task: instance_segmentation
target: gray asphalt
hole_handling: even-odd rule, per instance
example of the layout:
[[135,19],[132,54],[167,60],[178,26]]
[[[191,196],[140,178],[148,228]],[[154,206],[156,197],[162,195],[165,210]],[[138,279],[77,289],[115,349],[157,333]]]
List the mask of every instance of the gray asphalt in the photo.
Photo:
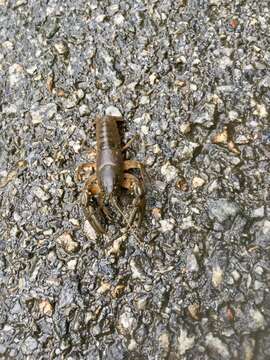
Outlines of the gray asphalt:
[[[124,1],[68,1],[0,0],[0,286],[0,358],[6,359],[177,360],[239,359],[248,360],[270,360],[270,265],[269,261],[270,235],[269,177],[270,139],[269,119],[270,79],[269,1],[182,0]],[[147,212],[139,229],[127,229],[121,218],[111,222],[99,214],[95,198],[91,203],[107,230],[104,236],[97,235],[87,219],[80,203],[83,182],[75,179],[75,170],[82,162],[94,161],[95,137],[95,118],[106,113],[122,115],[124,121],[120,127],[123,143],[139,135],[125,154],[126,158],[144,162],[149,178],[145,180]],[[130,213],[133,196],[123,190],[119,197],[126,214]]]

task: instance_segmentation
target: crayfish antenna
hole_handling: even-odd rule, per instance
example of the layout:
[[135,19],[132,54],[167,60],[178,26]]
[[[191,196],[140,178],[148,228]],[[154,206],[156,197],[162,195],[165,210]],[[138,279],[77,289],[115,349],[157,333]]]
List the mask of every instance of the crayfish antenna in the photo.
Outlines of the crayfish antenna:
[[120,214],[124,220],[127,226],[127,230],[131,230],[132,233],[138,242],[141,243],[142,241],[138,236],[132,227],[130,223],[121,209],[115,197],[113,197],[112,200],[113,205]]

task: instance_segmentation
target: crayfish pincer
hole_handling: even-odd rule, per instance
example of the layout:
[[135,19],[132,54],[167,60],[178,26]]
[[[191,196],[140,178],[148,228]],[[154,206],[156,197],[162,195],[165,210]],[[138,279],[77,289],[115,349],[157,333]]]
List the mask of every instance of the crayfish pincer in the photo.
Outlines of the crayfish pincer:
[[[79,166],[76,171],[76,176],[79,181],[85,179],[84,187],[81,196],[81,202],[86,216],[96,232],[100,234],[105,233],[104,227],[96,214],[102,214],[106,220],[113,221],[112,210],[117,217],[121,217],[124,224],[129,228],[134,224],[138,227],[141,223],[145,208],[145,195],[143,182],[134,175],[128,172],[128,170],[135,169],[139,169],[142,176],[143,166],[140,162],[133,160],[123,160],[123,152],[129,145],[129,143],[122,147],[117,122],[122,121],[122,117],[107,116],[96,119],[96,162],[92,163],[84,163]],[[121,193],[125,188],[133,197],[131,203],[128,207],[131,211],[123,211],[120,201]],[[98,208],[96,211],[93,203],[93,198],[97,198]],[[94,174],[86,176],[90,170]]]

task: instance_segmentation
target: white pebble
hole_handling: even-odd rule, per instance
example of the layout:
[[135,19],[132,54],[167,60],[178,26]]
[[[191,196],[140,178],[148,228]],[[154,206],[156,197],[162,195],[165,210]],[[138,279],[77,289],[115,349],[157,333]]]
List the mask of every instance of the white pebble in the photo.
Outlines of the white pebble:
[[141,132],[145,135],[147,135],[149,131],[149,127],[148,127],[144,125],[141,127]]
[[222,269],[218,266],[216,266],[213,268],[212,279],[212,283],[215,288],[218,288],[221,284],[223,281],[224,273]]
[[155,73],[154,73],[150,75],[149,78],[150,84],[153,85],[154,84],[157,77]]
[[122,117],[122,115],[120,111],[117,107],[113,106],[108,106],[110,107],[107,107],[105,111],[106,115],[111,116],[118,117]]
[[64,250],[68,253],[72,253],[76,252],[77,249],[78,251],[79,244],[75,241],[73,239],[69,233],[65,232],[63,234],[59,236],[56,240],[57,243],[62,246]]
[[39,187],[36,187],[33,191],[33,192],[40,200],[45,201],[49,200],[50,198],[49,194],[45,193],[43,189]]
[[192,348],[194,343],[195,338],[194,336],[190,336],[189,338],[187,330],[183,328],[180,328],[180,334],[178,338],[177,339],[177,345],[178,351],[180,355],[184,355],[186,352],[187,351]]
[[140,104],[145,105],[145,104],[149,104],[150,101],[148,96],[142,96],[140,100]]
[[205,180],[199,177],[197,177],[195,176],[192,181],[192,187],[195,189],[201,187],[205,184]]
[[118,14],[114,16],[114,23],[117,25],[121,25],[124,21],[125,19],[123,15],[122,14]]
[[256,104],[256,110],[252,113],[255,115],[259,116],[261,118],[266,118],[268,115],[268,110],[267,112],[266,108],[264,104]]
[[191,130],[191,124],[187,122],[185,122],[180,125],[180,130],[182,134],[186,134],[190,132]]
[[160,220],[161,230],[161,232],[165,233],[166,232],[173,230],[174,226],[175,226],[175,222],[174,219],[163,219],[165,220]]
[[69,270],[75,270],[77,265],[77,259],[70,259],[72,260],[68,261],[67,266]]
[[233,110],[231,111],[230,111],[228,115],[229,115],[229,117],[230,121],[234,121],[237,120],[238,116],[239,116],[237,112]]
[[20,83],[24,78],[24,76],[25,76],[23,67],[19,64],[14,64],[9,67],[9,82],[11,87],[14,87],[19,85]]
[[85,220],[84,227],[84,232],[88,239],[91,240],[96,240],[97,236],[97,235],[94,229],[91,224],[90,224],[88,220],[86,222]]
[[79,108],[79,112],[81,116],[90,115],[90,111],[88,106],[83,104],[83,106],[82,104]]
[[135,328],[136,324],[136,320],[133,315],[131,311],[125,311],[127,312],[122,312],[119,319],[119,329],[122,334],[128,334],[132,333]]
[[169,182],[173,180],[177,177],[178,173],[178,172],[177,168],[173,166],[168,162],[161,167],[161,174],[167,178],[165,179]]
[[98,15],[95,20],[96,20],[97,23],[99,23],[103,22],[106,16],[103,14],[99,15]]
[[154,154],[158,154],[161,153],[161,149],[159,145],[157,144],[156,143],[153,147],[153,152]]

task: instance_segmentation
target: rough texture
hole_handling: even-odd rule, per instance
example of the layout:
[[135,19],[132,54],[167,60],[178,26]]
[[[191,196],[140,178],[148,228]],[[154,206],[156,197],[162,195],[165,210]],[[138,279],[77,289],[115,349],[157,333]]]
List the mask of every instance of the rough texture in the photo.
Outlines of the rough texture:
[[[270,272],[269,261],[270,235],[269,188],[270,158],[269,105],[270,101],[269,2],[245,0],[227,1],[166,0],[144,1],[74,1],[0,0],[0,99],[1,103],[0,142],[0,357],[7,359],[88,359],[95,360],[154,359],[223,359],[264,360],[270,358]],[[86,220],[78,201],[82,184],[75,181],[74,172],[79,163],[90,161],[95,144],[94,118],[107,113],[123,116],[123,143],[139,134],[125,156],[145,162],[151,183],[147,183],[147,211],[141,228],[135,233],[124,234],[118,223],[109,225],[107,236],[98,237]]]

